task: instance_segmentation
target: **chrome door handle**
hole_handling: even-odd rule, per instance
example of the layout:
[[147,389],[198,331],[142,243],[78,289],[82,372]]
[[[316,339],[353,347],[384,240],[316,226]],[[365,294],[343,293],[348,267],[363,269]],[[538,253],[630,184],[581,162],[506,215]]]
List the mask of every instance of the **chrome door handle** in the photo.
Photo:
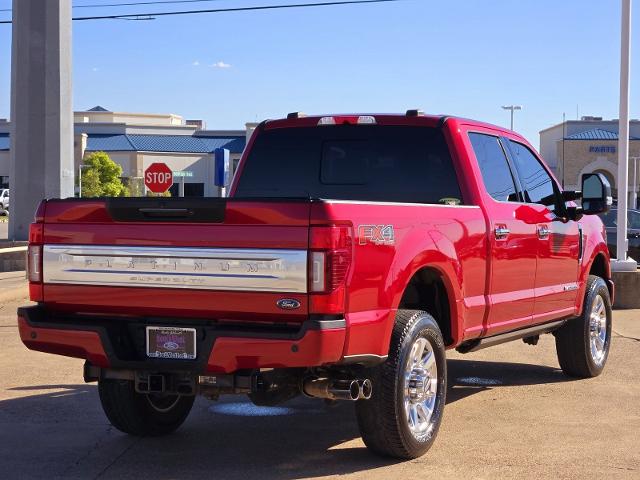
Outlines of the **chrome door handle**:
[[545,225],[540,225],[542,226],[539,226],[537,231],[538,233],[538,238],[542,240],[548,239],[549,237],[550,232],[549,228]]
[[494,234],[495,232],[495,238],[498,240],[502,240],[507,238],[510,233],[510,230],[504,225],[500,225],[495,227]]

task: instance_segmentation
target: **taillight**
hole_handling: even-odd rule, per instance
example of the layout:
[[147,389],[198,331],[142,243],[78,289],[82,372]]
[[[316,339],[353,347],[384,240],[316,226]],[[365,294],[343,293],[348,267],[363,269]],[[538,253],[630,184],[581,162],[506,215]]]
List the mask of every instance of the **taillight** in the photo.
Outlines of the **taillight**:
[[29,282],[33,282],[38,283],[42,282],[42,245],[29,245],[28,250],[28,263],[27,267],[28,271],[28,278]]
[[324,226],[310,228],[309,278],[310,306],[310,313],[343,313],[345,308],[346,282],[352,261],[353,249],[353,235],[351,226]]
[[42,201],[36,212],[35,218],[35,222],[30,225],[29,232],[29,243],[27,251],[27,277],[29,281],[30,300],[34,301],[43,301],[43,290],[42,286],[43,276],[43,254],[44,232],[44,212],[46,202]]

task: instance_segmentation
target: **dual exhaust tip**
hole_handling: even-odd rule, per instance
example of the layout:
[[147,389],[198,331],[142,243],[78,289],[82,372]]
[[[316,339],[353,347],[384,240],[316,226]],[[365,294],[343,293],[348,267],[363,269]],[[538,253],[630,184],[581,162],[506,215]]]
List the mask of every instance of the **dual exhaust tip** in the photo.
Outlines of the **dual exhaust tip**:
[[372,383],[370,379],[342,379],[320,378],[307,379],[303,383],[303,391],[307,396],[332,400],[344,400],[348,401],[367,400],[371,398],[372,392]]

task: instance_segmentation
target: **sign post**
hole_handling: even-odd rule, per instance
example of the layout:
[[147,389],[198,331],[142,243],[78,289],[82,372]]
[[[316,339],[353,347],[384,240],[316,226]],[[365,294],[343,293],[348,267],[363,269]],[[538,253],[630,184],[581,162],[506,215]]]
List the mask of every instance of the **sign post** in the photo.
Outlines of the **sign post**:
[[145,170],[144,177],[144,181],[147,188],[154,193],[164,193],[173,185],[173,174],[170,168],[165,163],[153,163]]

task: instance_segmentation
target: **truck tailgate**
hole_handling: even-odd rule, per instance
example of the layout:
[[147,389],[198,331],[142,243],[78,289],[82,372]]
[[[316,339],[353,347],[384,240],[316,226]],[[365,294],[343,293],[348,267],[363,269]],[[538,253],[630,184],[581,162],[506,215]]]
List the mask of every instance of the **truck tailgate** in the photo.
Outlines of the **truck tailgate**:
[[[299,322],[307,316],[307,257],[310,202],[306,200],[273,200],[247,201],[231,199],[153,199],[53,200],[46,203],[43,233],[43,300],[49,309],[80,313],[154,316],[233,320]],[[300,308],[289,310],[278,308],[277,301],[284,298],[298,300]]]

